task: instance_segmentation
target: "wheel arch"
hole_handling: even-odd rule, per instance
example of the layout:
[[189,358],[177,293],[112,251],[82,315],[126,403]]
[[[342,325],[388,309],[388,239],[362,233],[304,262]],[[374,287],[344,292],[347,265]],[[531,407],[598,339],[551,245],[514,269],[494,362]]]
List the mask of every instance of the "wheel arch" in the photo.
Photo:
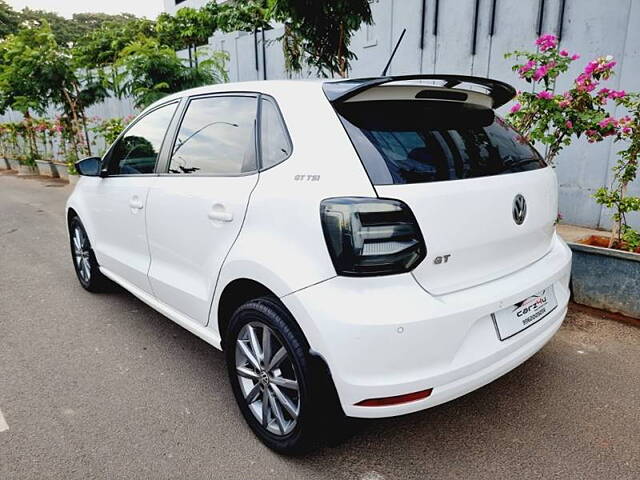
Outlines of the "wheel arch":
[[69,207],[67,210],[67,216],[66,214],[67,224],[67,230],[69,230],[71,223],[72,219],[76,217],[80,218],[79,217],[79,215],[73,207]]
[[248,278],[238,278],[229,282],[223,289],[218,302],[217,309],[217,315],[218,329],[220,336],[222,349],[224,349],[225,334],[230,320],[235,310],[243,304],[252,299],[267,296],[272,297],[280,303],[276,294],[266,286],[255,280]]

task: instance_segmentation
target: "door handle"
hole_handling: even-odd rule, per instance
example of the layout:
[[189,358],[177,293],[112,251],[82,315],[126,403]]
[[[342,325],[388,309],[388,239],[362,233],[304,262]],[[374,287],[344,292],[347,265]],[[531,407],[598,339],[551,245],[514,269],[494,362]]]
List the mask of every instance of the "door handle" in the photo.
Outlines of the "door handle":
[[211,220],[221,222],[231,222],[233,219],[233,213],[226,211],[224,205],[219,204],[215,204],[209,212],[207,217]]
[[132,209],[136,209],[139,210],[143,209],[144,205],[142,201],[136,196],[135,196],[130,199],[129,204]]
[[233,216],[230,212],[211,211],[208,215],[209,219],[216,221],[225,222],[230,222],[233,220]]

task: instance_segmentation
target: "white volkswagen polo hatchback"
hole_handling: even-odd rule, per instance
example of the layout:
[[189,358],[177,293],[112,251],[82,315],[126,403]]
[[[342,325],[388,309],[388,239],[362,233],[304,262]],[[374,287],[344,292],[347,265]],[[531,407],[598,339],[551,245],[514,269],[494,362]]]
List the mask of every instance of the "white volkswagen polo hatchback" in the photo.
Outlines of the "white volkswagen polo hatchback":
[[539,350],[556,333],[567,311],[571,254],[554,229],[557,212],[557,184],[553,169],[545,165],[539,154],[493,111],[514,97],[514,88],[499,81],[454,75],[422,75],[321,82],[272,81],[209,86],[171,95],[148,107],[121,135],[103,158],[89,158],[77,163],[81,178],[66,205],[73,263],[82,287],[96,293],[112,280],[178,324],[225,352],[232,391],[249,426],[266,445],[283,453],[308,449],[327,430],[327,421],[342,417],[390,417],[429,408],[468,393],[508,372]]

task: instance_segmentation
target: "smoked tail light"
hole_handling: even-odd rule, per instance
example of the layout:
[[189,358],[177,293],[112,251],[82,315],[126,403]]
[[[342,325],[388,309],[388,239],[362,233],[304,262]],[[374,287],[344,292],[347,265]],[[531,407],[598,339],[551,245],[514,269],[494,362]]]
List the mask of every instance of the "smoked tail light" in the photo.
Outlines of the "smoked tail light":
[[320,210],[323,231],[330,255],[337,273],[346,276],[365,276],[384,275],[408,272],[417,266],[426,256],[426,247],[418,224],[409,207],[399,200],[389,199],[350,197],[340,197],[322,200]]

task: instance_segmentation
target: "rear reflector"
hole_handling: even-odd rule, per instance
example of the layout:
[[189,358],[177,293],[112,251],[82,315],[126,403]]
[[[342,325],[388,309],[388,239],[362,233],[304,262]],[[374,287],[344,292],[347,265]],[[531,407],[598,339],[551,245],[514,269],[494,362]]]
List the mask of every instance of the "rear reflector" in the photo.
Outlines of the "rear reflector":
[[387,406],[401,404],[415,401],[427,398],[432,393],[432,389],[429,389],[421,391],[397,396],[362,400],[354,405],[359,406],[374,407],[381,406]]

